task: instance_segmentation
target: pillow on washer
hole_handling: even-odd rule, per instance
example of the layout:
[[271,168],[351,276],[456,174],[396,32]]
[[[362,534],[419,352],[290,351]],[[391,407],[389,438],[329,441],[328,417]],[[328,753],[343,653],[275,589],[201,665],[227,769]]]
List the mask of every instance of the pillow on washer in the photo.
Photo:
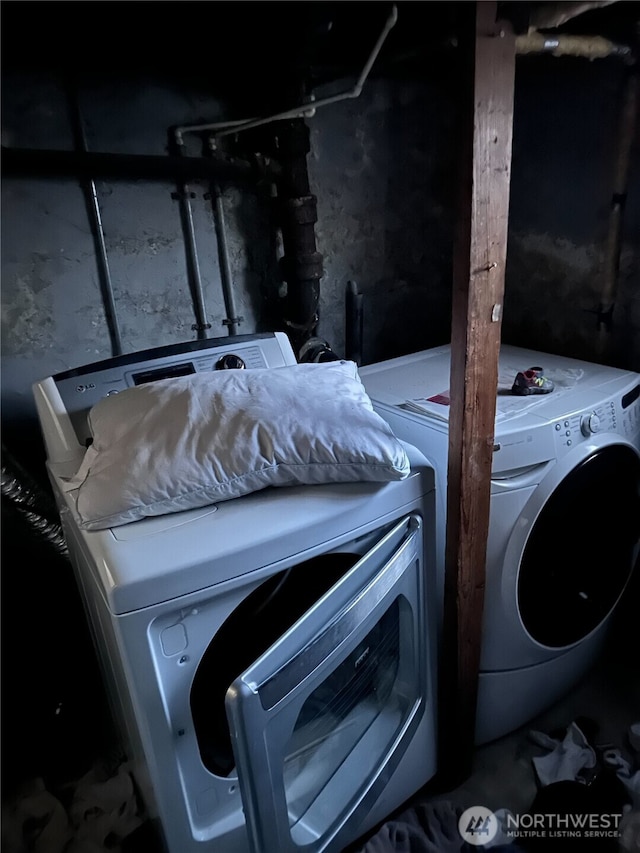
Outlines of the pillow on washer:
[[353,361],[306,363],[271,369],[249,369],[218,371],[148,383],[102,399],[88,414],[93,441],[68,489],[76,489],[76,506],[82,528],[92,530],[125,524],[142,518],[191,509],[245,495],[265,487],[344,482],[401,480],[408,475],[410,466],[406,452],[384,420],[374,411]]

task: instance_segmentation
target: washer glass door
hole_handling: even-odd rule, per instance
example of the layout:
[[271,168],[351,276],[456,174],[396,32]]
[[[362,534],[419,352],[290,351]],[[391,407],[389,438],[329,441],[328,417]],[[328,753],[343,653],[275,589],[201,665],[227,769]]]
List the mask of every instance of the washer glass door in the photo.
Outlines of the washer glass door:
[[620,444],[605,446],[580,463],[564,478],[546,501],[533,526],[522,557],[518,578],[518,608],[524,626],[533,639],[544,646],[558,648],[569,646],[585,638],[606,619],[619,599],[630,577],[637,554],[640,537],[640,457],[632,447]]
[[269,850],[285,853],[303,848],[310,853],[342,850],[346,841],[355,840],[357,827],[379,795],[407,747],[427,708],[429,676],[426,652],[426,627],[421,525],[417,518],[408,517],[395,527],[342,578],[304,616],[230,686],[226,704],[250,841],[254,853]]

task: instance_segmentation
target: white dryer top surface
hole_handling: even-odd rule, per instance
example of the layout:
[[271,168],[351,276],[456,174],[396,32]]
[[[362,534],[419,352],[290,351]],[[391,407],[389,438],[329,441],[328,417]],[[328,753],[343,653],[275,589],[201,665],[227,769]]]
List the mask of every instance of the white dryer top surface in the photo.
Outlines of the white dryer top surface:
[[[503,345],[500,350],[498,385],[496,403],[496,437],[520,429],[527,429],[583,412],[587,412],[630,391],[640,384],[640,374],[607,366],[511,346]],[[426,408],[425,422],[447,424],[449,408],[446,404],[429,401],[433,396],[445,399],[449,395],[451,351],[450,344],[360,368],[360,374],[368,394],[375,403],[393,407],[403,407],[414,399]],[[545,375],[554,382],[554,391],[541,395],[518,396],[511,393],[511,387],[517,373],[534,366],[542,367]]]
[[67,504],[67,531],[73,533],[69,547],[79,553],[78,562],[83,573],[89,573],[85,580],[98,588],[111,613],[122,614],[222,585],[228,589],[246,581],[248,573],[272,572],[280,561],[285,569],[292,562],[299,562],[329,550],[341,540],[352,539],[403,515],[424,510],[423,498],[434,489],[435,474],[422,455],[407,444],[412,471],[405,480],[386,483],[354,483],[272,488],[195,510],[170,514],[100,531],[83,531],[75,522],[74,499],[72,492],[62,495]]

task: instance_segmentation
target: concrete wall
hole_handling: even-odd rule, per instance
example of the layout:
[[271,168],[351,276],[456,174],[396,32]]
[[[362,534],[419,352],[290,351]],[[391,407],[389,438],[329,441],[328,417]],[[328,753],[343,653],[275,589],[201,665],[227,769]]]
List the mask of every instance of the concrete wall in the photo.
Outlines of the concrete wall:
[[510,223],[503,339],[572,357],[607,361],[624,368],[640,371],[640,136],[636,127],[623,225],[617,298],[605,355],[598,349],[597,314],[604,282],[603,261],[609,223],[620,112],[626,73],[624,66],[616,59],[593,61],[547,57],[519,57],[516,76]]
[[[370,79],[360,97],[321,109],[308,121],[311,133],[310,180],[318,201],[317,245],[324,259],[319,332],[342,355],[345,343],[345,288],[351,279],[364,295],[363,362],[368,363],[445,342],[449,338],[452,231],[455,218],[455,110],[444,73],[442,79],[420,80],[401,75]],[[503,333],[504,341],[596,360],[596,314],[602,282],[600,270],[609,209],[618,99],[624,70],[618,60],[519,58],[516,85],[510,233]],[[5,177],[2,189],[2,412],[5,441],[30,457],[38,442],[30,383],[52,373],[110,356],[112,351],[83,187],[77,180]],[[171,181],[97,181],[97,188],[118,321],[124,352],[193,339],[195,317],[175,185]],[[105,74],[84,78],[79,97],[90,151],[165,155],[169,126],[227,118],[229,106],[203,91],[162,79]],[[278,232],[268,189],[227,184],[224,202],[233,281],[243,334],[278,327]],[[3,75],[3,143],[14,147],[72,149],[73,142],[66,89],[54,76],[36,72]],[[636,144],[626,213],[617,306],[608,360],[640,371],[640,177]],[[207,181],[190,184],[197,248],[210,336],[227,336],[217,244]]]

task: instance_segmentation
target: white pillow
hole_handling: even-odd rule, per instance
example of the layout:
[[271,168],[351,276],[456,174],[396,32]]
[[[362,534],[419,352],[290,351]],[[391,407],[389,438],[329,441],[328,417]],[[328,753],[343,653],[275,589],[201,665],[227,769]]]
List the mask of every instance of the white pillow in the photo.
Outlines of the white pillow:
[[406,452],[384,420],[374,411],[353,361],[337,361],[324,363],[306,363],[272,369],[225,370],[151,382],[105,398],[93,407],[88,417],[94,439],[68,488],[77,489],[76,506],[82,528],[92,530],[125,524],[142,518],[185,510],[235,498],[266,487],[337,482],[402,480],[411,470]]

